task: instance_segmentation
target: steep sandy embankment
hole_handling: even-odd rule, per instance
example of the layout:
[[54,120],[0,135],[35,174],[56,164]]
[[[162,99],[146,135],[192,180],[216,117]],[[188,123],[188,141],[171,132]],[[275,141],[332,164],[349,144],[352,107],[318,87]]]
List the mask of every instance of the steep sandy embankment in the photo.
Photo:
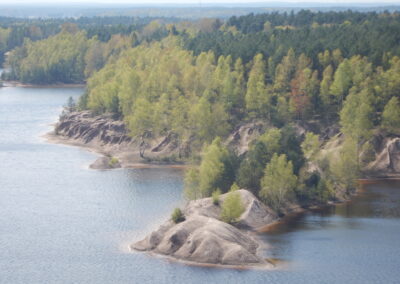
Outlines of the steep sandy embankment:
[[177,143],[176,137],[171,134],[157,138],[152,138],[151,135],[136,137],[131,137],[124,122],[115,118],[111,115],[103,115],[95,116],[89,111],[64,113],[58,122],[55,126],[54,132],[48,134],[47,137],[51,142],[61,143],[84,147],[95,151],[104,155],[92,164],[90,168],[100,169],[122,167],[134,167],[155,164],[173,164],[171,157],[178,157],[184,154],[185,149]]
[[[55,127],[55,131],[47,136],[50,141],[85,147],[103,154],[105,157],[100,158],[90,167],[99,169],[121,167],[134,167],[146,165],[179,165],[178,161],[183,161],[191,152],[191,139],[180,142],[177,136],[171,133],[161,137],[153,137],[151,133],[146,133],[141,136],[131,137],[124,122],[115,118],[111,115],[102,115],[96,116],[87,110],[80,112],[70,112],[62,115]],[[367,177],[400,177],[400,137],[377,133],[371,141],[374,149],[372,161],[365,167],[364,172]],[[226,145],[235,151],[239,156],[245,154],[249,148],[249,144],[269,128],[268,124],[262,121],[256,121],[238,125],[227,138]],[[296,133],[300,136],[304,135],[305,131],[312,131],[320,134],[321,138],[329,142],[322,147],[338,152],[341,146],[340,139],[334,138],[340,136],[339,129],[334,127],[321,127],[318,122],[303,122],[295,125]],[[111,161],[111,157],[116,157],[118,162]],[[335,147],[328,146],[337,143]]]
[[[198,264],[207,264],[227,266],[258,266],[270,268],[274,266],[269,261],[263,258],[261,253],[262,247],[262,243],[258,241],[254,231],[277,220],[278,216],[273,211],[258,200],[251,192],[242,189],[232,193],[227,193],[220,196],[220,205],[214,205],[211,198],[205,198],[189,202],[183,211],[186,220],[177,224],[170,220],[164,224],[157,230],[153,232],[144,239],[130,246],[133,250],[145,251],[173,258],[178,260],[190,262]],[[219,219],[221,212],[221,206],[228,194],[239,194],[245,209],[235,226],[225,223]]]
[[395,178],[400,178],[400,137],[376,135],[372,141],[374,147],[375,153],[375,158],[366,168],[366,174],[372,177]]
[[[141,136],[131,137],[124,122],[115,118],[111,115],[94,115],[89,111],[63,113],[55,126],[54,132],[48,134],[47,137],[51,142],[60,143],[84,147],[95,151],[104,155],[92,164],[90,168],[101,169],[121,167],[131,167],[157,165],[167,165],[172,166],[182,165],[178,161],[184,160],[190,154],[191,148],[191,139],[182,142],[178,140],[177,136],[172,133],[159,137],[153,137],[151,133],[146,133]],[[266,130],[266,124],[260,121],[240,125],[236,128],[228,138],[226,143],[230,147],[239,155],[246,153],[250,143]],[[111,158],[116,157],[119,163],[112,163]]]

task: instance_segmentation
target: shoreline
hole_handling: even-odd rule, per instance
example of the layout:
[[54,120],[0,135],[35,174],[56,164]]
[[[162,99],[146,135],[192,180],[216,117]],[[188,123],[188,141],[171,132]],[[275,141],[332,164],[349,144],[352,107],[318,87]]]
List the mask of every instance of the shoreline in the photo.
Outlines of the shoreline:
[[373,184],[378,183],[384,181],[396,181],[400,180],[399,176],[394,177],[387,177],[381,178],[383,177],[371,178],[361,178],[357,179],[358,185],[355,191],[349,194],[348,198],[347,198],[333,202],[322,203],[320,204],[311,205],[307,207],[299,207],[300,210],[294,211],[287,214],[283,216],[277,220],[257,230],[257,234],[267,233],[271,231],[276,226],[278,226],[284,222],[290,219],[295,218],[300,215],[305,213],[310,212],[321,210],[325,208],[332,207],[339,205],[353,202],[355,197],[356,197],[363,193],[364,191],[363,185],[369,184]]
[[245,271],[248,270],[273,270],[278,269],[278,265],[275,263],[279,262],[272,259],[267,258],[265,259],[266,263],[260,264],[235,265],[221,264],[202,263],[193,261],[179,259],[171,256],[156,253],[149,251],[145,252],[141,252],[133,250],[130,250],[130,253],[143,253],[151,257],[154,257],[171,263],[175,263],[181,265],[195,267],[205,268],[218,269],[229,269]]
[[[118,153],[112,153],[99,147],[91,145],[85,144],[75,139],[55,134],[53,130],[50,132],[46,133],[41,136],[47,143],[59,144],[76,147],[101,155],[101,157],[109,157],[116,156],[118,157]],[[121,168],[131,169],[152,168],[166,168],[183,170],[189,167],[184,163],[176,164],[178,163],[169,163],[147,162],[139,157],[137,157],[125,162],[121,164]],[[126,154],[129,151],[121,151],[119,154],[122,155]],[[139,154],[139,151],[132,151],[131,153]],[[108,169],[100,169],[103,170],[112,170],[113,168]],[[89,165],[89,169],[92,169]],[[94,163],[95,161],[91,162]]]
[[326,203],[316,204],[304,207],[299,207],[298,210],[295,210],[283,216],[277,220],[273,222],[258,229],[257,232],[258,234],[267,233],[271,231],[274,227],[278,226],[284,222],[293,218],[295,218],[305,213],[320,210],[329,207],[333,207],[338,205],[343,204],[350,202],[352,202],[353,198],[359,194],[360,194],[361,188],[360,189],[356,189],[356,191],[355,192],[350,194],[348,198],[341,200],[340,200],[333,202],[331,201]]
[[3,86],[1,86],[5,88],[8,87],[12,87],[31,88],[78,88],[82,88],[86,87],[86,83],[62,83],[46,84],[40,85],[42,84],[36,84],[22,83],[18,81],[3,81]]

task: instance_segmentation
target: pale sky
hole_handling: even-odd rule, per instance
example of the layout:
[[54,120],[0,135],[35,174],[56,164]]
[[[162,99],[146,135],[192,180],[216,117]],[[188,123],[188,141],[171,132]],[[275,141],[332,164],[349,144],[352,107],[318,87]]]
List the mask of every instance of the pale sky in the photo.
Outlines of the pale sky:
[[287,3],[331,3],[335,4],[356,3],[364,3],[368,4],[375,3],[381,5],[385,3],[396,4],[400,4],[400,0],[343,0],[285,0],[281,1],[275,0],[210,0],[62,0],[58,1],[44,0],[0,0],[0,4],[24,4],[47,3],[55,4],[57,3],[64,4],[71,3],[94,4],[98,3],[111,4],[168,4],[172,3],[177,4],[195,4],[204,3],[202,4],[210,3],[214,4],[219,3],[223,3],[227,4],[230,3],[234,4],[257,3],[266,3],[271,2],[276,4],[280,2]]

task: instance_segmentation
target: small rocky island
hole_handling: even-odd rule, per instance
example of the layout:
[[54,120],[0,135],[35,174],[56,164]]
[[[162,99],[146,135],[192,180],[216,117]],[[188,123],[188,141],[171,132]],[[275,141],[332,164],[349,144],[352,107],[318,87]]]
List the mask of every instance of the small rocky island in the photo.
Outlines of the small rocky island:
[[[260,254],[263,244],[257,240],[255,233],[256,230],[277,220],[278,216],[269,208],[260,201],[249,191],[242,189],[234,192],[229,192],[220,196],[220,204],[214,204],[212,198],[204,198],[189,202],[183,211],[185,220],[178,223],[169,220],[157,230],[153,232],[144,239],[131,245],[131,249],[149,252],[179,260],[200,264],[208,264],[230,266],[255,266],[272,267],[273,265]],[[227,196],[233,194],[239,194],[244,210],[234,225],[221,221],[221,206]]]

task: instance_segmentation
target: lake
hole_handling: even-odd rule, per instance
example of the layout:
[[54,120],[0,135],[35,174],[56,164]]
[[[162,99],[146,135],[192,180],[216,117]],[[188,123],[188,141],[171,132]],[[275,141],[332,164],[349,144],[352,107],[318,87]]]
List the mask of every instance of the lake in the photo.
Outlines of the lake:
[[182,172],[178,169],[124,169],[101,171],[88,169],[88,165],[96,159],[97,154],[75,147],[47,143],[42,136],[51,130],[69,96],[77,99],[83,92],[83,88],[37,88],[5,87],[0,90],[0,283],[347,283],[398,283],[400,276],[400,182],[381,182],[364,185],[361,193],[352,202],[310,212],[285,220],[272,230],[259,236],[271,247],[265,251],[265,256],[278,259],[280,264],[276,270],[238,270],[192,267],[139,253],[132,253],[127,250],[128,244],[142,238],[166,220],[175,207],[184,205]]

